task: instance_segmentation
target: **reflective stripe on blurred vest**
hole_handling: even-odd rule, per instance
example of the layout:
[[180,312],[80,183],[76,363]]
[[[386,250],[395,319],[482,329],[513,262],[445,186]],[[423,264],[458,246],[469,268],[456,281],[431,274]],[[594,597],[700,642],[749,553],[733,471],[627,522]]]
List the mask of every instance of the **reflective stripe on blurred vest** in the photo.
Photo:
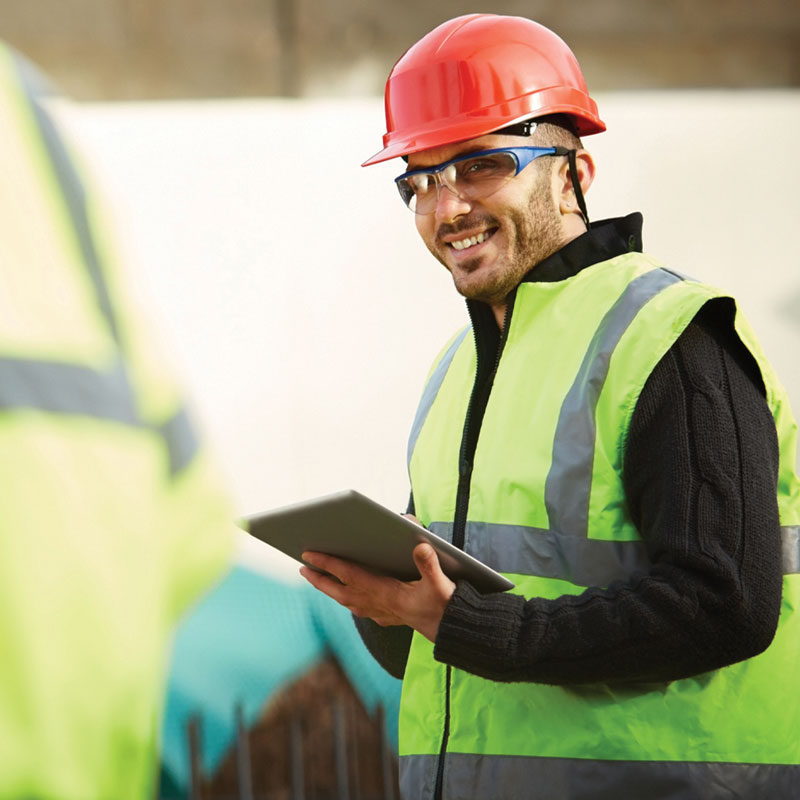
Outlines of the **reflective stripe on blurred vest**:
[[75,167],[76,161],[52,121],[45,82],[15,52],[0,46],[0,451],[0,642],[0,798],[36,797],[45,800],[141,800],[152,796],[157,765],[157,739],[170,635],[181,612],[220,576],[229,561],[231,509],[208,457],[195,437],[180,394],[128,296],[115,254],[107,241],[101,206]]
[[167,420],[158,424],[145,422],[139,415],[126,370],[122,360],[106,373],[80,365],[7,358],[0,358],[0,410],[25,409],[36,409],[53,413],[79,415],[114,421],[136,427],[153,429],[161,436],[169,454],[170,471],[173,475],[190,462],[197,450],[197,443],[185,409],[180,408]]
[[[761,368],[780,443],[779,503],[784,553],[784,600],[778,631],[769,649],[755,658],[696,678],[655,685],[561,687],[530,683],[499,684],[435,662],[431,643],[415,633],[405,675],[400,725],[401,783],[406,798],[431,797],[439,779],[443,798],[564,798],[594,796],[718,797],[709,787],[719,786],[729,793],[760,786],[765,796],[788,797],[800,777],[796,668],[800,660],[800,535],[800,484],[794,470],[798,431],[785,394],[744,318],[737,312],[735,328]],[[643,254],[629,253],[556,283],[523,283],[518,288],[506,340],[482,423],[472,474],[464,546],[468,552],[508,576],[523,596],[553,598],[626,577],[650,566],[641,538],[628,516],[621,479],[624,440],[640,390],[654,368],[706,301],[719,295],[713,288],[683,279]],[[443,351],[432,372],[410,437],[409,466],[417,516],[437,533],[450,538],[458,483],[457,457],[476,366],[472,338],[462,335]]]

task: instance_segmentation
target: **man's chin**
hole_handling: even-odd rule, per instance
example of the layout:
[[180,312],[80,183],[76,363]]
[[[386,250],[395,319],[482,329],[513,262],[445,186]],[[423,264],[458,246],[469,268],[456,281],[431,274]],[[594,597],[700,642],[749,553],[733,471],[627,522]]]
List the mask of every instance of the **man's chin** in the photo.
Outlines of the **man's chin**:
[[444,262],[456,281],[459,279],[467,280],[486,280],[486,276],[493,263],[483,256],[478,255],[474,257]]
[[477,300],[491,304],[503,302],[508,292],[503,285],[502,274],[498,276],[493,268],[495,262],[488,259],[482,255],[452,263],[442,259],[437,254],[437,258],[441,261],[451,274],[454,286],[458,293],[466,299]]
[[455,287],[459,294],[468,299],[479,299],[485,288],[485,280],[476,274],[477,270],[477,264],[473,271],[469,270],[468,266],[464,264],[460,264],[458,269],[450,269],[452,279]]
[[474,275],[456,277],[454,274],[453,279],[454,285],[458,293],[466,299],[480,301],[492,305],[502,302],[507,295],[507,292],[502,290],[492,282],[484,280],[476,280]]

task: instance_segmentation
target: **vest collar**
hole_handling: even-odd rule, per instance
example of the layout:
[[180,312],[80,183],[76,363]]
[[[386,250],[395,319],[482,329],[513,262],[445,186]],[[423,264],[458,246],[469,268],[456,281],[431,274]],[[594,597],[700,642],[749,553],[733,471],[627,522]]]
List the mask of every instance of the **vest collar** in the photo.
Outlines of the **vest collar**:
[[[629,252],[643,252],[642,233],[643,217],[641,213],[635,212],[624,217],[612,218],[590,223],[590,229],[539,263],[526,274],[521,283],[554,282],[564,280],[593,265]],[[489,306],[481,301],[467,299],[466,303],[477,335],[479,327],[485,334],[475,339],[479,343],[484,340],[487,353],[496,351],[500,338],[494,316]],[[508,295],[509,312],[513,308],[516,292],[516,288]]]
[[523,282],[551,282],[563,280],[573,276],[585,268],[629,252],[642,252],[642,230],[643,218],[641,213],[635,212],[624,217],[614,218],[591,223],[589,231],[576,238],[531,269],[523,279]]

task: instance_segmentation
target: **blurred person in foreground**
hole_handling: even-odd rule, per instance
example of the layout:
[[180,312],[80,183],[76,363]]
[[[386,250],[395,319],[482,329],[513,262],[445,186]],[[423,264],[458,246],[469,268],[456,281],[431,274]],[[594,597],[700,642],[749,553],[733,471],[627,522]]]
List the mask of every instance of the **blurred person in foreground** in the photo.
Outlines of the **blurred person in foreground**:
[[572,51],[550,30],[518,16],[470,15],[447,21],[413,46],[394,66],[387,82],[385,147],[365,164],[402,156],[408,164],[396,184],[428,249],[449,271],[468,308],[472,324],[449,341],[432,367],[410,437],[411,510],[421,522],[516,582],[511,593],[480,595],[467,581],[450,582],[427,544],[414,551],[421,580],[407,583],[371,575],[350,563],[312,552],[306,559],[340,578],[342,585],[304,567],[308,581],[353,611],[366,644],[388,671],[404,678],[400,723],[401,784],[405,798],[539,798],[794,798],[800,785],[800,556],[800,484],[795,473],[796,426],[784,391],[732,297],[686,277],[642,252],[641,214],[589,224],[584,196],[595,176],[595,164],[579,138],[605,131]]
[[0,798],[51,800],[141,800],[155,795],[159,727],[171,634],[181,613],[226,569],[232,547],[232,514],[205,452],[195,437],[175,382],[161,363],[159,342],[150,341],[131,304],[94,195],[88,188],[46,108],[48,89],[39,75],[11,49],[0,44],[0,218],[2,257],[0,264],[0,468],[3,493],[0,520]]

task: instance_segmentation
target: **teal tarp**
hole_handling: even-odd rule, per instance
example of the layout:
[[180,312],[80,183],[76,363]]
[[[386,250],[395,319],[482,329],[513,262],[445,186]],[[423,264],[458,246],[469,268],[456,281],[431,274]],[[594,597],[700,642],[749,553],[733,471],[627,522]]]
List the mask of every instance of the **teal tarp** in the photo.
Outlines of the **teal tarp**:
[[169,676],[167,702],[162,735],[162,765],[166,781],[185,788],[190,780],[186,727],[191,715],[202,714],[202,757],[205,770],[212,772],[235,739],[235,707],[241,703],[247,725],[254,722],[272,694],[296,678],[330,652],[335,655],[370,714],[379,703],[386,709],[387,738],[396,748],[400,682],[387,674],[371,657],[358,636],[349,612],[306,584],[287,584],[237,566],[184,620],[177,633]]

